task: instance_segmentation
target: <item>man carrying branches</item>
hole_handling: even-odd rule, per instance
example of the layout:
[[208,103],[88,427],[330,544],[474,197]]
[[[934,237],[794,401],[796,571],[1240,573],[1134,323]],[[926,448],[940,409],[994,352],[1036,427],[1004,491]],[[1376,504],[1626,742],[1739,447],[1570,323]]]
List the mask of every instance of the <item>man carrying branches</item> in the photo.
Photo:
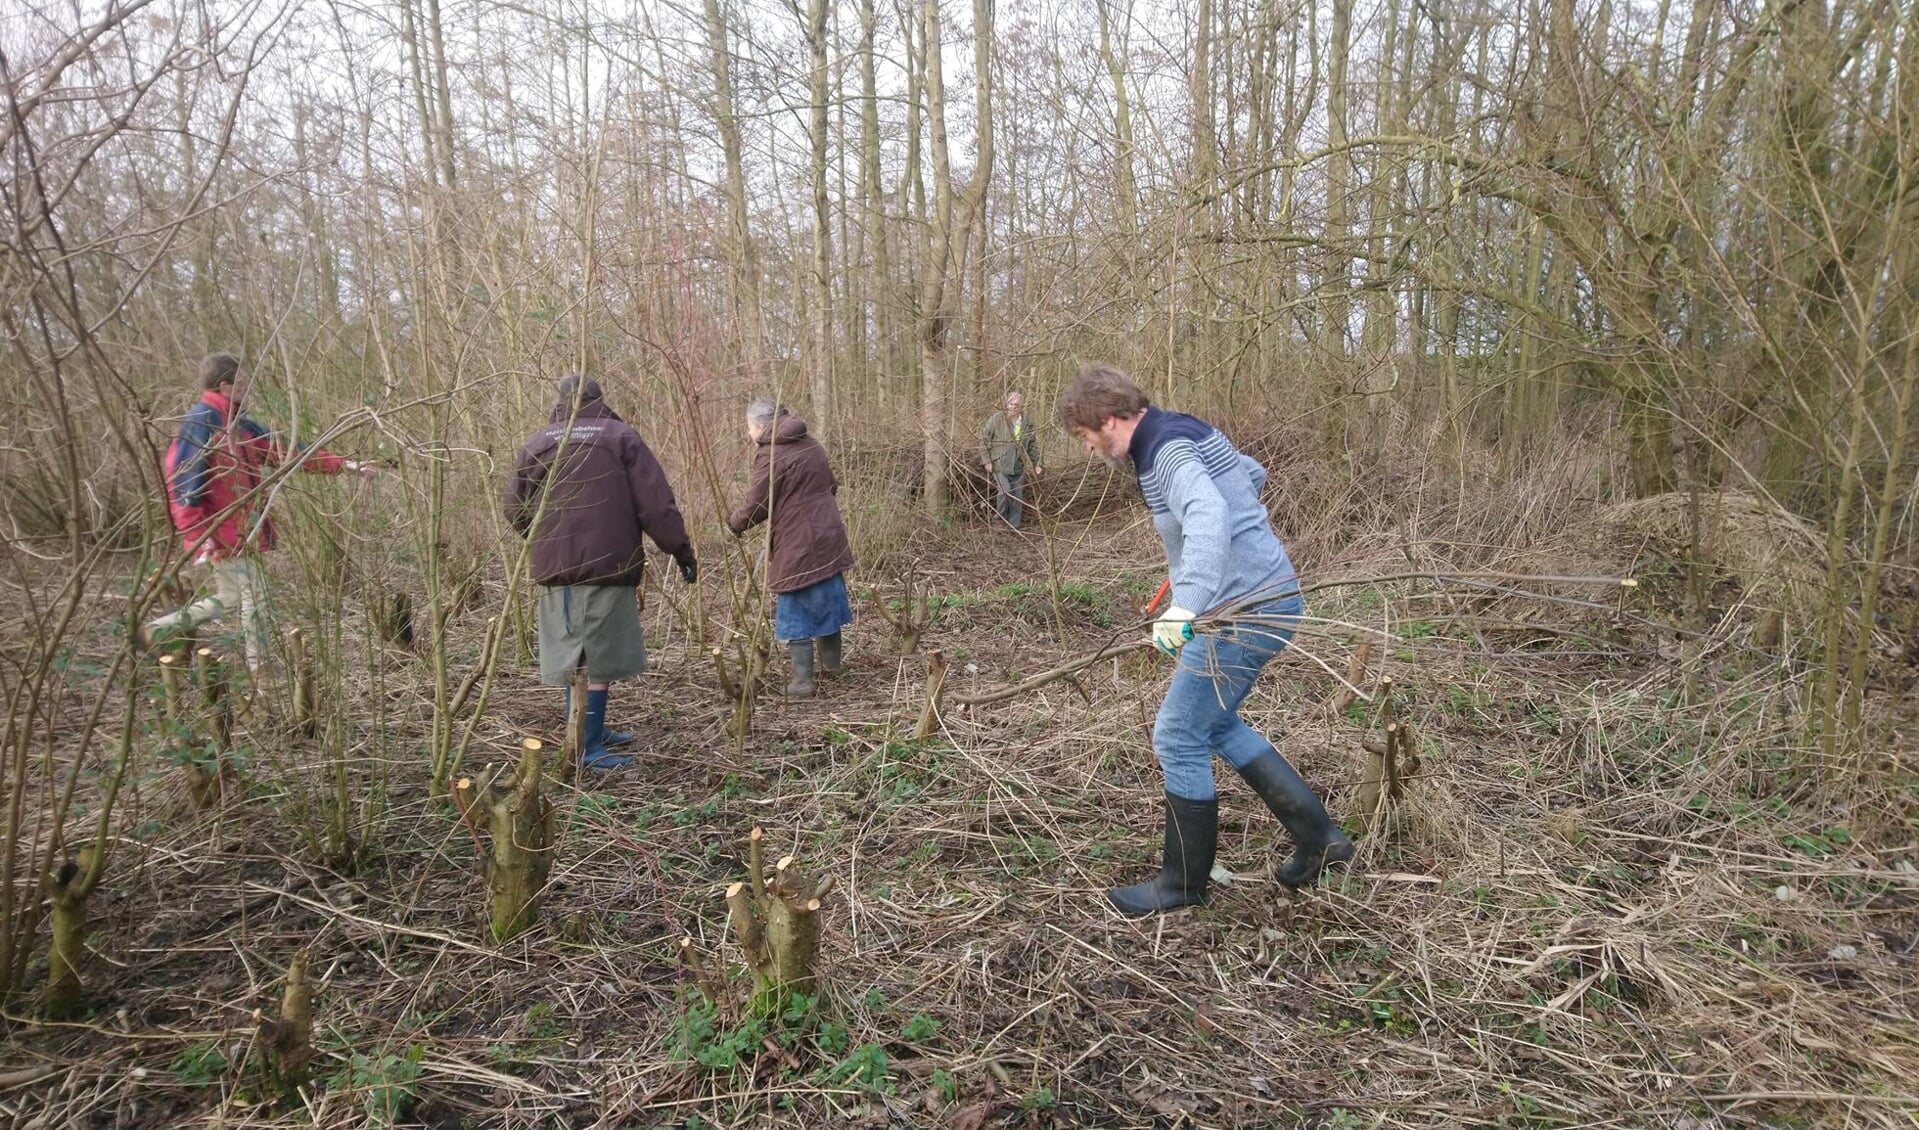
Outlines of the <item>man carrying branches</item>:
[[[1295,842],[1294,854],[1276,873],[1280,882],[1295,888],[1313,884],[1323,867],[1352,859],[1354,845],[1331,819],[1320,800],[1268,740],[1241,721],[1237,712],[1264,666],[1289,644],[1304,608],[1297,577],[1259,497],[1267,472],[1204,420],[1156,407],[1124,372],[1105,363],[1084,364],[1061,398],[1061,421],[1094,453],[1116,468],[1129,458],[1167,554],[1172,602],[1153,624],[1153,643],[1178,664],[1154,726],[1153,744],[1165,778],[1163,867],[1155,879],[1109,891],[1110,902],[1127,917],[1141,917],[1203,902],[1217,847],[1217,798],[1210,759],[1215,752],[1235,768],[1279,819]],[[1215,629],[1196,636],[1193,628],[1204,610]]]
[[[286,460],[290,452],[278,438],[240,411],[248,373],[234,354],[219,352],[204,357],[199,364],[200,400],[182,420],[178,435],[165,456],[164,471],[171,520],[183,539],[189,562],[210,568],[210,592],[186,606],[142,625],[137,642],[149,650],[166,645],[169,640],[235,610],[240,613],[248,669],[257,673],[266,661],[265,574],[260,555],[275,548],[276,535],[259,490],[265,470]],[[372,475],[375,468],[316,448],[298,452],[300,470],[325,474],[356,473]]]

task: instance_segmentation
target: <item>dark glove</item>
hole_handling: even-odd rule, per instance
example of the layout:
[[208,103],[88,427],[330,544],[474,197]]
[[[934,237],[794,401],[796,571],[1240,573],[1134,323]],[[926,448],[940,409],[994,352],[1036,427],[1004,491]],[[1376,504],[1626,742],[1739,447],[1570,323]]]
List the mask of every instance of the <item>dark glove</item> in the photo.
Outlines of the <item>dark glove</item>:
[[681,575],[685,583],[691,585],[697,582],[698,570],[697,560],[690,555],[678,561]]

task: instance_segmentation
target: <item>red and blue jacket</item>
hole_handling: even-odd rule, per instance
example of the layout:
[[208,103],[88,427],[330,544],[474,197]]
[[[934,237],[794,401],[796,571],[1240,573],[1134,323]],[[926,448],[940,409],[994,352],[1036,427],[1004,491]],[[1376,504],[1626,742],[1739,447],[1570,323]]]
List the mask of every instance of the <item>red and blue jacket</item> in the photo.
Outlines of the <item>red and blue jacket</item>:
[[[275,534],[259,489],[264,469],[280,464],[287,456],[287,449],[262,426],[244,415],[235,415],[229,398],[223,392],[207,391],[185,417],[164,461],[170,515],[191,557],[219,560],[250,549],[264,551],[274,548]],[[344,458],[316,448],[300,452],[302,470],[335,475],[347,469]]]

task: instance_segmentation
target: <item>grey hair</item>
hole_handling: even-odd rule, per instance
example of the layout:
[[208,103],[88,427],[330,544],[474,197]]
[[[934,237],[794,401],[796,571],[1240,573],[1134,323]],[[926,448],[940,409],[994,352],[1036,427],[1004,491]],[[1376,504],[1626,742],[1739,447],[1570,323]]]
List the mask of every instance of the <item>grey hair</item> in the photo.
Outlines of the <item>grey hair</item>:
[[1017,389],[1009,389],[1003,398],[1003,401],[1010,400],[1015,397],[1019,397],[1022,401],[1025,399],[1023,393]]
[[596,380],[575,372],[569,372],[562,376],[555,385],[559,403],[570,404],[577,400],[584,404],[602,399],[603,395],[601,387]]
[[759,427],[771,424],[775,419],[788,415],[787,409],[771,398],[757,398],[749,402],[746,411],[747,420],[750,426]]

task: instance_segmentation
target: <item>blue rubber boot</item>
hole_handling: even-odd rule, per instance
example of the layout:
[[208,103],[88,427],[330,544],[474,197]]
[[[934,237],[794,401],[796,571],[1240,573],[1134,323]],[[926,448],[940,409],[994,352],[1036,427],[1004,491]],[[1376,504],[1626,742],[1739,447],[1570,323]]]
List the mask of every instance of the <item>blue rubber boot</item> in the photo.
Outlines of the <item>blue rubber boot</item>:
[[[616,731],[605,730],[601,744],[608,748],[615,748],[631,744],[636,740],[634,734]],[[571,687],[566,685],[563,689],[563,719],[570,719],[571,707]],[[597,693],[604,696],[605,692],[593,692],[589,691],[589,695]]]
[[607,703],[607,690],[588,690],[584,730],[582,763],[588,769],[613,769],[624,765],[635,759],[633,755],[616,753],[609,750],[606,743],[605,718]]

